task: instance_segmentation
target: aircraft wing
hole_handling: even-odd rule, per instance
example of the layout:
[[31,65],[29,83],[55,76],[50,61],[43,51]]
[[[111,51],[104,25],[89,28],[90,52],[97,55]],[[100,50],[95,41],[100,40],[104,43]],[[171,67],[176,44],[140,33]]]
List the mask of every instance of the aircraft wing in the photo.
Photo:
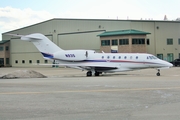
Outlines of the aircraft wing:
[[94,69],[103,69],[101,70],[105,69],[103,70],[107,69],[105,70],[113,69],[117,69],[117,66],[110,64],[100,65],[102,64],[96,65],[98,64],[94,64],[88,63],[90,64],[59,64],[57,65],[63,66],[67,66],[72,67],[70,66],[75,67],[79,67],[83,69],[89,70]]
[[86,70],[94,70],[103,71],[115,69],[118,69],[117,65],[109,64],[111,63],[107,64],[102,64],[104,65],[100,64],[88,63],[74,64],[68,64],[61,63],[57,64],[35,64],[38,65],[53,65],[57,66],[55,65],[60,66],[64,66],[77,69]]

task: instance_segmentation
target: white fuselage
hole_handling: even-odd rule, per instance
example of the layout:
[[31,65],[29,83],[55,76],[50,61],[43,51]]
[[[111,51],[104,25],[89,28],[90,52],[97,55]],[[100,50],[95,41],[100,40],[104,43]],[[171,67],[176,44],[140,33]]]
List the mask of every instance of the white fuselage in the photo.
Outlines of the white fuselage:
[[[58,64],[67,64],[68,67],[68,64],[77,64],[77,66],[82,66],[79,68],[89,70],[93,68],[92,66],[94,66],[94,70],[96,71],[103,72],[113,72],[126,71],[138,69],[153,68],[161,68],[172,67],[172,64],[166,61],[162,60],[161,60],[150,54],[134,53],[96,53],[93,51],[88,51],[88,55],[86,58],[86,59],[78,61],[71,61],[63,60],[60,58],[56,58]],[[92,67],[88,69],[88,66],[90,66]],[[83,53],[82,56],[84,55],[85,56]],[[75,53],[70,53],[73,54]],[[69,57],[71,57],[70,55]],[[72,57],[74,57],[73,55]],[[102,67],[103,66],[105,67]]]

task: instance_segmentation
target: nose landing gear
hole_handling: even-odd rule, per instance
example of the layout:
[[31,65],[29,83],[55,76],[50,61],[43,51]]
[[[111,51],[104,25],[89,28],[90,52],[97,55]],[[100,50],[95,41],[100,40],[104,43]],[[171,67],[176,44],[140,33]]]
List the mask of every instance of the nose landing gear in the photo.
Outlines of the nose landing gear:
[[160,76],[160,69],[158,69],[158,71],[156,75],[159,76]]

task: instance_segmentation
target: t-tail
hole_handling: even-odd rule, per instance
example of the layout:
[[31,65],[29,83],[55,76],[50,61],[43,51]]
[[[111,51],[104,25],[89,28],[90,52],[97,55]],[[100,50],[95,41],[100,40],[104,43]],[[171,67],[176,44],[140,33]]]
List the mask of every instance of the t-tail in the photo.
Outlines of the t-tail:
[[63,50],[50,40],[45,36],[43,34],[37,33],[32,34],[23,36],[21,36],[21,40],[32,42],[36,47],[42,54],[44,58],[49,59],[53,58],[53,54],[59,51],[65,51]]

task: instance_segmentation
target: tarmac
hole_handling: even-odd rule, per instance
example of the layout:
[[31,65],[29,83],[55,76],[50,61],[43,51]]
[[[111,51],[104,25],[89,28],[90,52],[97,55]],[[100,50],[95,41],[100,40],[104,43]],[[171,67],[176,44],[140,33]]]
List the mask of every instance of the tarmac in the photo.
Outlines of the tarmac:
[[180,120],[180,67],[173,67],[173,68],[161,70],[161,76],[156,76],[157,71],[154,69],[150,69],[126,72],[122,72],[102,75],[97,77],[94,76],[90,77],[86,77],[86,72],[81,72],[83,71],[67,68],[0,68],[0,76],[10,73],[17,70],[33,70],[41,73],[48,78],[32,78],[10,79],[0,79],[0,120],[40,120],[89,120],[164,120]]

